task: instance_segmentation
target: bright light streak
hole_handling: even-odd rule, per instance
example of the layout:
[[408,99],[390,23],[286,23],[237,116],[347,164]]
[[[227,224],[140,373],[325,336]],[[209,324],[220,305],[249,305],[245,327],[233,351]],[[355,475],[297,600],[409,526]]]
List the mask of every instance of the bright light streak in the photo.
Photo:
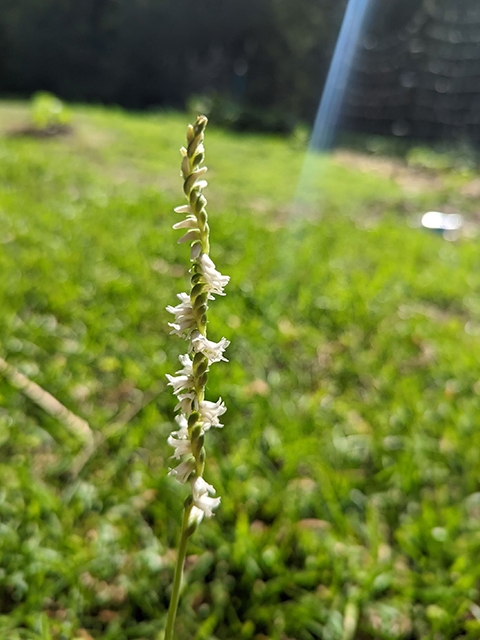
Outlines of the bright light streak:
[[362,32],[365,19],[370,0],[349,0],[327,78],[309,146],[311,150],[324,150],[328,148],[332,141],[336,125],[337,125],[354,55]]
[[297,199],[303,200],[305,193],[309,188],[313,177],[309,161],[311,151],[324,151],[331,145],[340,114],[354,55],[360,38],[362,34],[366,16],[371,0],[349,0],[321,99],[308,149],[297,192]]

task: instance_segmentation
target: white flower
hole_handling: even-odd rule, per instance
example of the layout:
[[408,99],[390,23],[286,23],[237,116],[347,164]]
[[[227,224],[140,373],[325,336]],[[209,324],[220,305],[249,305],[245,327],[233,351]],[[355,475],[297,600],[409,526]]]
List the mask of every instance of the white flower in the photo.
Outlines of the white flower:
[[215,494],[215,490],[212,485],[208,484],[202,477],[196,477],[192,482],[193,503],[196,508],[202,510],[207,517],[213,516],[213,510],[220,504],[220,498],[211,498],[208,494],[213,495]]
[[198,241],[194,242],[191,246],[191,259],[192,261],[198,258],[201,253],[202,249],[202,243]]
[[183,368],[175,373],[178,375],[193,376],[193,363],[191,359],[188,354],[183,354],[179,356],[179,360]]
[[198,498],[196,497],[209,493],[207,494],[215,495],[215,491],[214,487],[205,481],[203,477],[196,477],[192,482],[192,492],[194,501]]
[[192,188],[196,188],[195,187],[200,190],[200,191],[204,189],[208,186],[208,182],[205,180],[196,180]]
[[169,381],[168,384],[173,387],[173,393],[179,397],[183,391],[192,389],[194,386],[194,380],[192,362],[189,356],[186,354],[178,357],[183,367],[181,370],[177,371],[175,376],[168,374],[165,375]]
[[167,441],[169,445],[175,449],[174,453],[171,457],[175,459],[180,459],[183,455],[192,453],[191,442],[188,438],[188,431],[187,434],[187,438],[175,438],[173,434],[169,436]]
[[196,217],[194,216],[186,216],[188,217],[184,220],[180,222],[173,225],[173,229],[177,230],[180,229],[198,229],[198,222]]
[[175,407],[175,411],[181,410],[181,412],[187,414],[191,412],[192,408],[192,402],[196,397],[194,391],[180,395],[177,396],[179,401]]
[[176,243],[180,244],[188,242],[192,242],[196,240],[199,240],[201,237],[200,231],[196,228],[192,229],[189,229]]
[[182,213],[191,214],[193,215],[194,213],[190,206],[191,205],[182,205],[177,207],[173,210],[177,213]]
[[176,436],[178,433],[178,437],[183,437],[182,433],[187,433],[188,436],[188,423],[187,418],[182,414],[180,414],[175,416],[175,420],[180,428],[178,432],[173,432]]
[[199,403],[200,422],[202,423],[203,431],[207,431],[211,427],[216,427],[220,428],[224,426],[219,422],[219,417],[225,413],[227,409],[221,398],[216,403],[204,400]]
[[189,525],[198,525],[203,520],[205,513],[202,509],[200,509],[194,505],[193,505],[190,512],[188,522]]
[[184,440],[189,439],[188,423],[187,419],[184,415],[180,414],[175,417],[175,419],[180,428],[176,431],[172,431],[171,435],[180,440]]
[[173,393],[178,396],[183,391],[191,388],[193,383],[190,376],[174,376],[166,374],[167,379],[169,380],[168,385],[173,387]]
[[190,297],[187,293],[181,293],[176,296],[180,300],[180,304],[174,307],[169,305],[166,309],[168,312],[174,314],[175,318],[173,323],[167,323],[173,330],[169,333],[177,335],[182,338],[186,336],[187,338],[193,330],[196,329],[197,325],[194,315]]
[[170,469],[168,475],[173,475],[180,483],[184,484],[189,478],[195,469],[195,463],[193,459],[187,459],[179,464],[176,468]]
[[176,420],[180,427],[180,429],[172,432],[168,439],[168,444],[176,450],[171,458],[180,459],[184,455],[192,453],[191,441],[189,435],[187,419],[182,415],[176,417]]
[[202,253],[198,259],[198,262],[201,268],[203,276],[207,283],[210,289],[210,292],[220,295],[225,295],[223,289],[228,283],[231,277],[222,275],[221,273],[217,271],[215,265],[208,255]]
[[192,341],[192,346],[195,352],[203,353],[208,359],[210,364],[216,362],[222,361],[227,361],[227,359],[223,357],[223,353],[230,343],[224,336],[218,343],[211,341],[201,334],[197,334]]

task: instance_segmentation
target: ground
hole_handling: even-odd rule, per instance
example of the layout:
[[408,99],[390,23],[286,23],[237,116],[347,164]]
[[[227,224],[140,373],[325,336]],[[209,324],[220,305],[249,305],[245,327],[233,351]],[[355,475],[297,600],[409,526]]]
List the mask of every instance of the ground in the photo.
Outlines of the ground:
[[[209,332],[213,339],[229,338],[228,360],[211,371],[208,398],[223,397],[228,407],[223,430],[209,434],[207,476],[223,499],[217,515],[202,526],[191,542],[177,635],[184,640],[251,638],[257,640],[450,639],[479,637],[480,410],[480,256],[476,230],[478,206],[475,166],[461,167],[418,149],[406,161],[342,150],[327,157],[309,157],[297,138],[234,134],[209,126],[206,139],[213,260],[231,279],[226,296],[211,305]],[[46,139],[12,136],[29,118],[24,103],[0,103],[0,175],[0,356],[87,422],[97,438],[97,449],[88,452],[78,435],[4,379],[0,383],[0,550],[0,636],[10,639],[157,640],[164,626],[184,489],[166,477],[175,400],[164,383],[186,345],[168,335],[166,306],[187,286],[188,250],[176,244],[173,207],[182,202],[178,152],[190,117],[178,113],[128,114],[118,109],[73,107],[72,134]],[[413,225],[426,210],[456,211],[466,215],[468,235],[452,242]]]

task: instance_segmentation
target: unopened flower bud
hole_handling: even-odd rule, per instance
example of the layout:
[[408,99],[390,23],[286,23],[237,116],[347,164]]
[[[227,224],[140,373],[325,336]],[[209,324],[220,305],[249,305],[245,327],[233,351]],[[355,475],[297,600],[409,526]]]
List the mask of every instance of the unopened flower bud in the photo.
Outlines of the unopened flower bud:
[[195,317],[200,318],[201,318],[205,315],[206,318],[207,305],[203,304],[198,307],[199,308],[194,308],[194,313]]
[[[198,183],[199,188],[202,183],[202,181],[199,182],[199,178],[206,173],[207,169],[208,168],[204,167],[196,170],[189,174],[185,181],[184,186],[184,191],[187,196],[194,186],[194,185]],[[187,161],[188,163],[188,158]]]
[[201,427],[199,426],[195,428],[197,437],[194,440],[192,437],[192,451],[195,458],[199,458],[202,451],[204,451],[203,447],[204,441],[204,436],[201,432]]
[[202,133],[205,129],[207,125],[208,121],[207,117],[203,115],[199,115],[201,116],[198,116],[196,121],[194,125],[194,130],[195,134]]
[[[205,306],[208,299],[209,293],[207,292],[203,292],[197,296],[194,301],[193,306],[194,310],[198,311],[198,310],[201,306]],[[204,282],[201,286],[206,286]]]
[[199,241],[197,241],[192,244],[191,249],[190,258],[192,261],[195,260],[201,255],[202,251],[202,243]]
[[188,427],[191,428],[197,423],[200,417],[200,416],[199,412],[195,411],[189,416],[188,421]]
[[197,383],[198,387],[202,388],[206,386],[208,378],[208,374],[209,373],[205,372],[197,378]]
[[[203,153],[199,153],[194,157],[193,162],[193,166],[195,167],[202,163],[204,159],[204,155]],[[197,150],[198,152],[198,149]]]
[[178,240],[177,243],[180,244],[187,242],[191,242],[195,240],[199,240],[200,239],[200,235],[199,231],[195,229],[190,229],[192,230],[187,231],[187,233]]
[[197,213],[197,221],[200,226],[200,228],[205,228],[205,227],[207,220],[207,214],[206,212],[203,208],[201,211]]
[[193,368],[197,367],[198,366],[200,362],[202,362],[205,357],[201,352],[196,352],[193,359]]
[[200,377],[201,376],[207,371],[208,367],[208,360],[205,356],[204,358],[195,368],[195,375]]
[[195,272],[191,277],[190,281],[191,281],[192,286],[193,286],[202,281],[203,281],[203,277],[201,273]]
[[189,144],[187,150],[187,156],[191,158],[195,153],[198,146],[201,142],[203,138],[203,133],[200,133],[194,137]]
[[197,215],[206,206],[207,202],[207,200],[203,194],[200,194],[196,200],[194,204],[194,210]]
[[[203,518],[203,513],[201,510],[194,506],[191,513],[201,513],[202,515],[201,519],[197,519],[197,517],[193,516],[191,516],[189,520],[188,525],[185,531],[185,535],[188,537],[192,536],[195,532],[198,526]],[[193,511],[195,508],[195,512]]]
[[199,282],[193,286],[190,296],[193,301],[196,297],[203,293],[204,290],[207,285],[203,282]]
[[188,157],[184,156],[181,167],[182,173],[184,178],[186,179],[190,172],[190,163]]

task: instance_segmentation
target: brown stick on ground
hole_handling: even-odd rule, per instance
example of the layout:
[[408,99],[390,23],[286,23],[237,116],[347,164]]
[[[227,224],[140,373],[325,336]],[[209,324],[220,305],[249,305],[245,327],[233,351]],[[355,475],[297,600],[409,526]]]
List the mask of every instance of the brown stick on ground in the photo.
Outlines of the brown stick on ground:
[[55,398],[37,384],[29,379],[12,365],[7,363],[4,359],[0,357],[0,373],[15,387],[23,392],[30,400],[34,402],[53,417],[60,421],[77,437],[90,446],[93,446],[94,435],[88,423],[70,411]]

